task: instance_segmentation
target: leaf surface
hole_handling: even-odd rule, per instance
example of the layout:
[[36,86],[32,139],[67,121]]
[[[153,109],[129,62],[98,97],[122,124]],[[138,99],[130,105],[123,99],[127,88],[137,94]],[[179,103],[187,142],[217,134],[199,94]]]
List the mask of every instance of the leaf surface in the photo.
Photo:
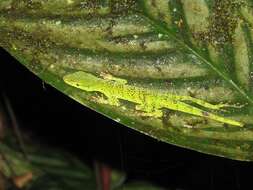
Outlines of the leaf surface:
[[[123,1],[115,0],[39,0],[28,1],[18,0],[0,0],[0,45],[7,50],[34,73],[45,81],[79,102],[127,126],[165,142],[207,153],[242,160],[252,160],[253,156],[252,108],[253,100],[252,91],[253,37],[253,2],[249,0],[160,0],[127,0]],[[143,116],[140,110],[136,110],[136,102],[131,97],[121,99],[119,106],[96,102],[98,97],[110,98],[103,93],[85,91],[66,84],[63,80],[64,76],[79,71],[89,73],[99,78],[104,73],[126,80],[128,86],[146,91],[156,92],[156,94],[148,97],[153,104],[160,102],[159,95],[164,94],[181,97],[179,100],[169,99],[178,106],[180,110],[171,109],[163,103],[159,108],[163,113],[162,117]],[[219,110],[213,110],[190,101],[191,98],[215,105],[226,104],[233,107],[225,107]],[[243,127],[236,126],[210,118],[210,113],[220,117],[225,121],[230,120],[242,123]],[[186,104],[191,107],[201,109],[202,113],[198,116],[191,111],[185,112],[182,106]],[[188,100],[181,99],[186,96]]]

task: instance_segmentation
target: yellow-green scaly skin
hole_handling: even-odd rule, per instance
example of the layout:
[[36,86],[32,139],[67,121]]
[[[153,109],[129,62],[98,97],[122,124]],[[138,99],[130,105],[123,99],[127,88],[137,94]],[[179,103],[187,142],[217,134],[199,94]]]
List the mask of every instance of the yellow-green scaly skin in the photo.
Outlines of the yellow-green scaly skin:
[[149,89],[128,85],[126,80],[114,77],[110,75],[106,75],[102,78],[96,76],[82,71],[79,71],[74,73],[67,75],[63,77],[64,82],[74,87],[81,89],[85,91],[94,92],[99,92],[104,94],[107,98],[107,100],[102,100],[101,102],[116,106],[120,105],[119,99],[129,101],[137,104],[136,109],[143,112],[145,116],[156,117],[162,117],[163,113],[161,109],[164,108],[168,109],[182,112],[202,117],[235,126],[243,127],[245,125],[238,121],[219,116],[188,104],[185,101],[194,103],[206,108],[210,109],[219,110],[224,107],[230,107],[230,105],[224,104],[219,104],[215,105],[199,99],[188,96],[181,96],[170,94],[158,92]]

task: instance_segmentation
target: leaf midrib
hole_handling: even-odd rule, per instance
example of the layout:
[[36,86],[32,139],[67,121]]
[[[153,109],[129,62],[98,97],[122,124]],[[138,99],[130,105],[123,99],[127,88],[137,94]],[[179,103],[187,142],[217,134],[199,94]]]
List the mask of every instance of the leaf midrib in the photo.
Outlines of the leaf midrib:
[[247,99],[250,104],[253,104],[253,99],[230,78],[224,73],[217,68],[213,63],[205,58],[195,50],[183,41],[177,38],[171,30],[167,27],[163,25],[157,23],[157,21],[149,17],[147,10],[146,11],[143,5],[144,12],[141,13],[146,20],[154,26],[154,30],[165,35],[167,35],[173,38],[173,40],[174,40],[180,44],[192,53],[201,60],[213,70],[222,78],[244,97]]

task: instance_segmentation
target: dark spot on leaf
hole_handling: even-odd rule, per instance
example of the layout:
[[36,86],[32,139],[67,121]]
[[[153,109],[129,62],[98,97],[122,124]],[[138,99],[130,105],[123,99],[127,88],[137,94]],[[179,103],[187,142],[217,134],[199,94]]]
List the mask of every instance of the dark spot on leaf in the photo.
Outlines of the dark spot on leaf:
[[139,44],[142,49],[145,50],[147,49],[147,47],[145,43],[145,41],[141,41],[143,42],[139,42],[141,43]]
[[240,0],[215,0],[214,5],[213,3],[212,13],[209,19],[209,30],[204,32],[194,34],[194,38],[203,42],[207,42],[211,44],[216,47],[218,47],[227,43],[229,43],[233,41],[233,35],[237,25],[240,18],[238,12],[238,11],[242,5],[243,7],[244,3]]
[[208,117],[210,114],[208,112],[204,111],[202,111],[202,115]]
[[228,124],[227,123],[223,123],[223,127],[226,128],[228,128]]

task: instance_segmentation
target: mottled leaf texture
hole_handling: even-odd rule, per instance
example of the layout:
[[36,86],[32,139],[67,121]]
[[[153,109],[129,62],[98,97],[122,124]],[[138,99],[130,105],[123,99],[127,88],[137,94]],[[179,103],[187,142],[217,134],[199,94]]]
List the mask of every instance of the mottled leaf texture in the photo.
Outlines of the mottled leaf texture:
[[[28,0],[0,0],[0,45],[9,52],[34,73],[45,81],[79,102],[127,126],[165,142],[207,153],[240,160],[253,160],[253,94],[252,78],[253,50],[253,0],[247,0]],[[91,74],[110,87],[102,90],[97,89],[89,92],[72,86],[63,81],[63,77],[79,71]],[[114,105],[108,104],[106,100],[124,91],[122,98],[114,98]],[[160,98],[161,94],[167,97],[167,102]],[[122,91],[114,85],[121,83]],[[132,97],[139,95],[138,101]],[[193,114],[193,109],[197,110],[198,114]],[[160,112],[156,114],[161,116],[155,118],[155,112]],[[209,104],[217,105],[212,109]],[[152,110],[152,105],[159,105]],[[101,97],[105,101],[98,101]],[[120,78],[125,80],[118,80],[114,78]]]

